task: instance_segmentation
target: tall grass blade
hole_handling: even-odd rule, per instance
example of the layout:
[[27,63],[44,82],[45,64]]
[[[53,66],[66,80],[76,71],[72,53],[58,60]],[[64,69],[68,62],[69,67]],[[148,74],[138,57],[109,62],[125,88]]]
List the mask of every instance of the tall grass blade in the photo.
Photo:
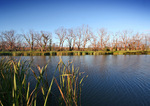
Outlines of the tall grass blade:
[[1,103],[1,99],[0,102],[1,106],[3,106],[2,101]]
[[13,87],[14,92],[14,96],[15,102],[14,104],[16,104],[18,106],[19,105],[18,101],[17,92],[16,80],[16,76],[17,70],[16,66],[13,61],[14,71],[14,81],[13,79],[14,83],[14,89]]
[[55,73],[59,66],[59,63],[61,62],[59,62],[54,72],[53,77],[51,81],[51,83],[48,90],[44,103],[44,106],[46,106],[48,97],[51,91],[52,85],[54,81],[54,79]]
[[29,93],[30,83],[28,83],[28,85],[26,97],[26,101],[28,101],[29,97]]
[[67,102],[66,101],[63,93],[55,77],[54,81],[55,79],[55,83],[56,83],[59,90],[64,101],[66,105],[67,106],[68,106]]

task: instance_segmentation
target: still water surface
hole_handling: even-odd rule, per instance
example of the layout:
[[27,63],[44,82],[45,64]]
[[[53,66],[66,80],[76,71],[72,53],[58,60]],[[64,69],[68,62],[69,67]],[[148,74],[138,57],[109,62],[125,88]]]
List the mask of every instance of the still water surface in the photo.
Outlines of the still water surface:
[[[97,105],[106,106],[150,106],[150,55],[116,55],[118,56],[111,55],[107,55],[91,56],[88,55],[84,56],[62,56],[62,60],[67,64],[68,60],[73,60],[75,67],[80,67],[80,72],[86,72],[83,74],[88,75],[88,77],[84,82],[84,84],[82,88],[82,106],[99,106]],[[48,75],[50,75],[51,76],[55,69],[59,61],[59,57],[55,56],[50,57],[48,56],[38,56],[28,57],[25,56],[21,58],[28,59],[34,59],[34,64],[42,66],[46,64],[49,60],[50,61],[48,67]],[[53,92],[60,93],[56,91],[54,89]]]

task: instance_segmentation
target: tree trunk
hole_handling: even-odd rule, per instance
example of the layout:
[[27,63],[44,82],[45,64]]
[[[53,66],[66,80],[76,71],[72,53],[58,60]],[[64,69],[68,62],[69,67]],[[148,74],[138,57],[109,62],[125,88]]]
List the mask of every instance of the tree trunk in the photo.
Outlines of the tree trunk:
[[80,46],[78,46],[78,50],[80,50]]
[[41,47],[41,52],[43,52],[43,47]]

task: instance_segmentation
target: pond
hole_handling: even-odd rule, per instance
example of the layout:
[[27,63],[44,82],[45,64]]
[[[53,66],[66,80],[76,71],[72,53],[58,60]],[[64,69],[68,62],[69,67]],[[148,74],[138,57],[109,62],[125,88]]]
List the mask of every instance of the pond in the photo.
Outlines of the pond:
[[[95,56],[87,55],[85,56],[62,56],[62,60],[66,63],[70,60],[72,61],[75,66],[75,67],[79,67],[81,72],[86,72],[83,74],[88,75],[88,78],[84,80],[82,90],[82,106],[95,106],[99,105],[104,106],[135,106],[133,105],[139,106],[143,105],[147,106],[150,105],[150,55],[101,55]],[[47,74],[51,76],[51,75],[54,71],[59,61],[59,57],[57,56],[23,56],[22,59],[34,59],[33,64],[39,65],[42,66],[46,64],[49,61]],[[57,94],[59,93],[56,89],[52,91]],[[17,57],[15,58],[19,58],[21,57]]]

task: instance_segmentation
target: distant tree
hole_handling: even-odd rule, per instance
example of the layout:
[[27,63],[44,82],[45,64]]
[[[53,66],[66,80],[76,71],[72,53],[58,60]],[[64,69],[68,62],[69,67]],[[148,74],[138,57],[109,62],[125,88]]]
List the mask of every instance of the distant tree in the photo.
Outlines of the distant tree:
[[76,31],[76,44],[78,48],[78,50],[80,50],[82,43],[82,29],[80,28],[79,27]]
[[150,48],[150,33],[147,33],[145,36],[145,40],[146,50]]
[[74,30],[72,37],[73,42],[72,49],[73,51],[75,49],[76,41],[76,37],[75,32]]
[[135,38],[134,41],[135,39],[136,46],[136,50],[139,50],[140,46],[142,42],[141,42],[143,38],[143,34],[140,34],[137,32],[134,38]]
[[150,49],[150,32],[148,35],[148,45]]
[[[51,52],[52,48],[52,38],[50,38],[49,43],[49,49]],[[53,49],[54,49],[54,48],[53,47]]]
[[117,50],[118,44],[118,33],[120,32],[115,32],[117,33],[113,34],[113,41],[112,45],[113,43],[113,49],[114,47],[116,51]]
[[98,51],[98,47],[97,36],[93,34],[91,36],[92,41],[91,39],[91,46],[94,48],[92,49],[96,51],[97,49]]
[[53,50],[55,51],[56,50],[56,46],[54,42],[52,45]]
[[22,34],[18,34],[18,36],[19,36],[17,41],[16,42],[16,50],[20,51],[23,46],[23,43],[22,40],[23,42],[23,38]]
[[33,51],[34,44],[35,40],[35,33],[32,29],[31,31],[30,29],[29,34],[25,35],[24,33],[24,37],[27,43],[25,44],[28,44],[30,48],[31,51]]
[[37,32],[35,34],[36,38],[35,38],[37,46],[39,47],[42,52],[43,52],[44,46],[44,44],[42,38],[43,37],[41,33]]
[[49,41],[51,45],[52,41],[52,34],[50,32],[42,31],[41,32],[42,39],[40,40],[43,40],[44,48],[45,49],[46,45],[47,47],[47,45]]
[[73,50],[75,46],[76,37],[74,33],[73,29],[68,29],[67,31],[66,38],[67,42],[68,40],[69,50],[69,51]]
[[4,39],[2,35],[0,35],[0,50],[5,51],[6,49],[6,41],[5,43]]
[[44,51],[42,50],[46,50],[48,43],[48,42],[52,40],[52,34],[50,32],[42,31],[40,32],[36,32],[35,35],[36,37],[35,38],[37,46],[39,47],[42,52]]
[[60,28],[58,28],[55,32],[55,34],[59,37],[56,39],[59,39],[59,47],[60,51],[63,47],[63,46],[66,36],[66,29],[62,27]]
[[49,34],[45,33],[42,31],[41,32],[43,40],[44,46],[45,48],[47,45],[47,43],[49,39]]
[[16,35],[14,30],[9,30],[11,31],[5,31],[1,33],[1,36],[3,39],[2,38],[3,42],[6,42],[8,46],[7,45],[8,50],[12,50],[10,51],[15,50],[16,45],[15,45],[17,41],[18,39],[19,41],[19,36],[17,36],[17,33]]
[[123,40],[121,42],[124,48],[125,51],[128,45],[129,41],[129,40],[128,36],[132,34],[132,31],[124,30],[125,31],[121,31],[123,32],[119,34],[121,34],[120,38]]
[[68,41],[69,49],[70,52],[72,49],[72,42],[73,30],[72,29],[68,29],[67,32],[68,32],[66,36],[66,40]]
[[100,48],[103,49],[104,49],[104,48],[106,45],[109,39],[109,36],[104,28],[102,28],[98,30],[99,42],[98,43]]
[[82,35],[83,46],[83,50],[84,50],[86,46],[88,41],[90,41],[92,33],[92,32],[88,25],[83,25],[82,29],[82,33],[83,37]]

